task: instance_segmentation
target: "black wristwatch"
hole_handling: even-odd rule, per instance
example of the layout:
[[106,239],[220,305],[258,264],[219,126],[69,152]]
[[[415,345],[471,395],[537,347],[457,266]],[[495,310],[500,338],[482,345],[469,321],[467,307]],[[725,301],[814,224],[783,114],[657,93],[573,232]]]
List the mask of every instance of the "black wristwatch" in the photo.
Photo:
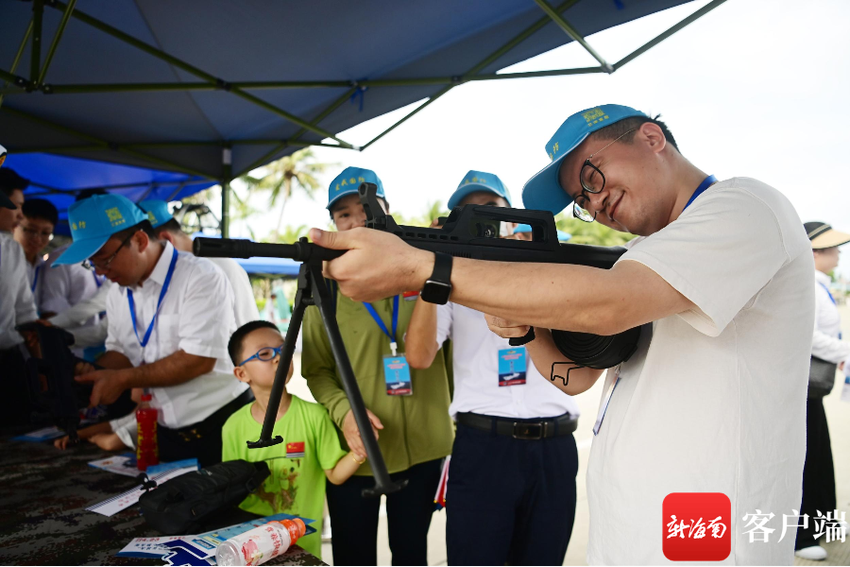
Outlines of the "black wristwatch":
[[441,252],[435,252],[435,262],[433,271],[430,277],[426,281],[422,290],[420,296],[424,301],[436,304],[447,304],[452,290],[451,278],[452,264],[452,256]]

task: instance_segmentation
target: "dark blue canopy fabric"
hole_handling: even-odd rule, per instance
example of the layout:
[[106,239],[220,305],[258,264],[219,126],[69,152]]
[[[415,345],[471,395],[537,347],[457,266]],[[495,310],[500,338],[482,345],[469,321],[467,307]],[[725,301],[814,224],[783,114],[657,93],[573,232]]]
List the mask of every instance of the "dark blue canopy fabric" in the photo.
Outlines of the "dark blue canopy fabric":
[[213,185],[210,180],[197,176],[141,168],[47,154],[13,154],[8,157],[4,167],[9,167],[31,181],[25,192],[25,198],[44,198],[52,202],[60,212],[60,221],[55,230],[57,234],[70,235],[67,219],[67,209],[74,201],[77,194],[84,189],[103,188],[109,192],[122,195],[135,202],[147,199],[161,199],[167,202],[184,198]]
[[[7,92],[0,108],[0,140],[12,153],[45,150],[66,155],[226,179],[299,149],[304,142],[321,142],[327,135],[305,130],[284,113],[333,134],[410,103],[436,95],[448,87],[468,79],[468,73],[525,30],[547,16],[533,0],[431,0],[424,2],[389,0],[274,2],[267,0],[78,0],[42,84],[27,91]],[[579,33],[585,36],[690,0],[587,0],[555,4]],[[486,75],[571,41],[567,33],[551,21],[475,71]],[[6,1],[0,19],[0,71],[9,72],[33,14],[34,1]],[[163,91],[68,93],[70,85],[120,84],[167,83],[181,87]],[[41,57],[42,64],[63,15],[63,2],[45,0]],[[334,87],[258,88],[232,84],[261,81],[334,81]],[[425,79],[435,77],[449,78],[441,81],[421,81],[415,85],[358,87],[363,80]],[[31,43],[27,43],[14,75],[31,82]],[[117,38],[120,33],[178,59],[167,61]]]

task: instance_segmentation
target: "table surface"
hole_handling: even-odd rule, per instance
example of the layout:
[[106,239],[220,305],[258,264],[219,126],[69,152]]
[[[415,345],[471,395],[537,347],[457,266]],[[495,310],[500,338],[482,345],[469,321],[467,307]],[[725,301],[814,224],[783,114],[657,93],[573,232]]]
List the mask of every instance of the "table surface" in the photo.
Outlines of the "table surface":
[[[51,444],[12,441],[6,436],[0,440],[0,564],[7,565],[163,565],[161,560],[115,557],[116,553],[136,537],[153,537],[163,535],[146,524],[137,504],[108,518],[84,509],[136,486],[135,479],[90,467],[87,462],[111,456],[88,442],[67,451],[56,450]],[[301,565],[325,565],[320,560],[296,545],[291,547],[283,556],[274,559],[268,564]],[[235,508],[224,512],[204,526],[204,530],[211,530],[238,523],[255,517]]]

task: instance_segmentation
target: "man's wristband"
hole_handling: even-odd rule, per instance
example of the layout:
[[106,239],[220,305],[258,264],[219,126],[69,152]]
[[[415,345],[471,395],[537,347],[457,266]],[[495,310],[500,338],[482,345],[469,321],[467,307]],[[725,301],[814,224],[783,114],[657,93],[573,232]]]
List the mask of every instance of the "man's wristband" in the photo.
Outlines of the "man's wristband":
[[447,303],[452,290],[451,278],[452,264],[452,256],[441,252],[435,252],[435,262],[433,272],[426,282],[421,292],[420,296],[424,301],[436,304],[443,304]]

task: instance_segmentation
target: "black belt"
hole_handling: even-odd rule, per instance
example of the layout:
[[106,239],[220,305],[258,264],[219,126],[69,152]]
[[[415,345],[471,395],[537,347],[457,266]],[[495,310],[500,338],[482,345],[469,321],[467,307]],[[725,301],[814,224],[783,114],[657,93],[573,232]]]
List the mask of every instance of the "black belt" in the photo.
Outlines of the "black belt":
[[519,419],[483,415],[473,413],[458,413],[456,417],[457,423],[479,430],[493,432],[500,435],[510,436],[517,439],[534,440],[568,435],[573,433],[577,428],[578,418],[567,414],[560,416],[549,418]]

